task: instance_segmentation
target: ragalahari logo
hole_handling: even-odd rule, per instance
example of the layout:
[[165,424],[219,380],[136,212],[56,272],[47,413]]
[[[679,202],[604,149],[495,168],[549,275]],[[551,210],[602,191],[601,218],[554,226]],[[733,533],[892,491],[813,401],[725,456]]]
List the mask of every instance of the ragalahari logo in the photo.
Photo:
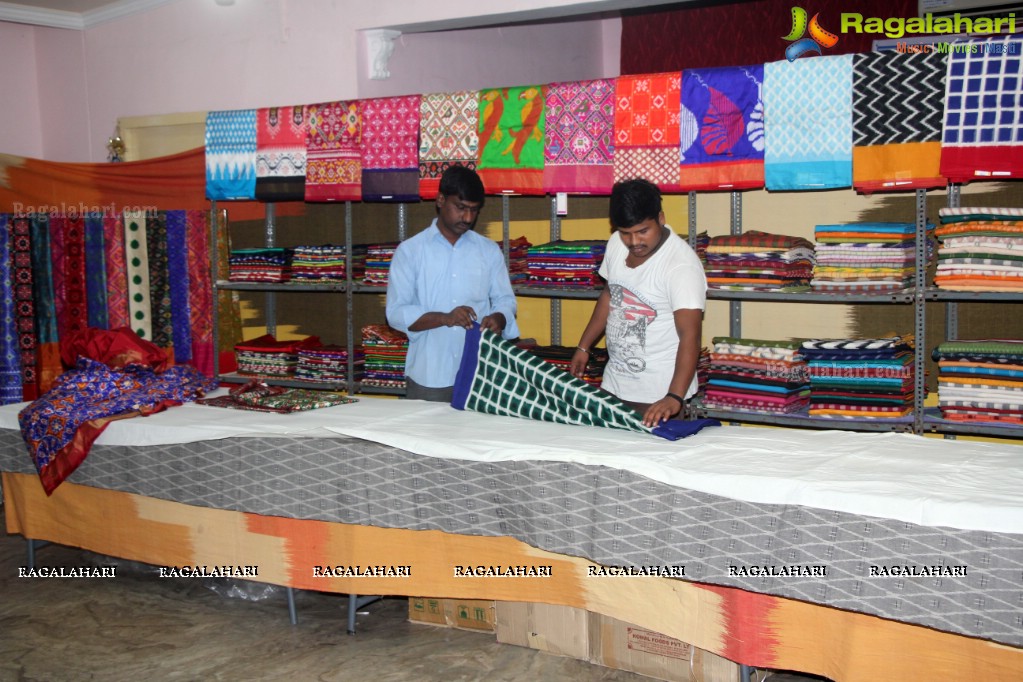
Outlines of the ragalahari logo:
[[[816,14],[807,22],[807,13],[802,7],[794,7],[791,9],[792,15],[792,27],[790,33],[783,39],[792,42],[785,50],[785,55],[790,62],[809,52],[814,52],[820,56],[822,47],[831,48],[838,42],[838,36],[822,28],[818,20],[819,14]],[[810,37],[803,37],[808,32]]]

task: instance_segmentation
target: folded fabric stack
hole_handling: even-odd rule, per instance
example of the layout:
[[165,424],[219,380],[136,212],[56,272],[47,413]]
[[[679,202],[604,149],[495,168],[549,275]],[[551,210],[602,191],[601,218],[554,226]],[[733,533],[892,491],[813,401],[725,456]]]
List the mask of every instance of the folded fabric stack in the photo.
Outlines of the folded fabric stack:
[[248,341],[242,342],[234,346],[239,374],[273,377],[293,377],[298,363],[298,354],[300,350],[321,345],[319,338],[314,336],[299,340],[278,341],[271,335],[267,334]]
[[991,422],[1023,426],[1023,340],[1010,340],[948,341],[939,345],[932,353],[932,358],[938,362],[938,398],[942,416],[946,419],[964,422]]
[[[532,245],[523,235],[517,238],[509,240],[508,268],[510,280],[513,286],[518,285],[525,284],[528,278],[528,250]],[[503,242],[498,242],[499,246],[503,247]]]
[[365,264],[363,281],[366,285],[381,286],[386,286],[388,281],[388,275],[391,262],[398,242],[371,244],[365,246]]
[[754,230],[738,235],[719,236],[711,238],[706,250],[706,269],[707,281],[710,288],[745,291],[798,292],[807,290],[813,268],[813,246],[808,240],[798,237],[766,233]]
[[779,414],[795,412],[806,407],[810,391],[806,365],[800,352],[798,342],[759,340],[730,337],[715,337],[709,357],[709,371],[703,399],[704,407],[734,410],[764,414]]
[[575,241],[558,240],[554,242],[529,247],[527,256],[528,286],[570,289],[590,288],[603,285],[597,271],[603,259],[606,246],[606,241],[579,240]]
[[801,351],[809,366],[811,392],[809,415],[814,416],[852,418],[898,418],[911,414],[914,397],[914,338],[910,335],[874,339],[815,340],[802,342]]
[[[307,282],[334,282],[346,280],[346,250],[345,246],[324,245],[320,246],[295,246],[292,261],[292,279]],[[362,259],[357,258],[357,251],[360,247],[356,246],[353,249],[353,279],[360,279],[365,266],[365,247],[362,247]]]
[[[305,348],[298,350],[298,362],[295,373],[295,378],[305,380],[328,383],[347,382],[348,348],[336,345],[322,345],[314,347]],[[353,358],[354,378],[357,382],[363,375],[365,357],[363,348],[358,346],[354,349]]]
[[[572,358],[577,348],[557,345],[547,346],[520,344],[519,347],[551,364],[569,372]],[[599,387],[602,381],[604,370],[608,360],[607,350],[600,348],[593,348],[583,375],[582,380],[591,385]]]
[[265,385],[256,380],[251,380],[247,384],[230,389],[229,395],[197,399],[198,404],[223,408],[283,414],[354,403],[359,401],[340,393]]
[[[707,264],[707,247],[709,246],[710,240],[709,234],[704,230],[696,235],[696,243],[694,249],[701,263]],[[680,235],[683,239],[687,239],[687,235]]]
[[284,248],[252,248],[232,250],[228,257],[229,272],[228,276],[230,281],[267,282],[284,282],[290,280],[292,257],[292,250]]
[[375,324],[362,327],[362,333],[364,356],[364,372],[361,382],[363,386],[368,386],[405,389],[405,363],[409,340],[405,334],[385,324]]
[[709,377],[711,365],[711,359],[710,350],[705,346],[701,348],[697,366],[697,371],[698,393],[703,396]]
[[936,231],[940,244],[935,284],[941,289],[961,291],[1023,292],[1023,208],[944,208],[939,211],[941,224]]
[[915,225],[911,223],[884,223],[874,222],[832,225],[819,225],[815,227],[816,263],[811,284],[813,290],[828,293],[872,293],[898,291],[913,287],[916,257]]

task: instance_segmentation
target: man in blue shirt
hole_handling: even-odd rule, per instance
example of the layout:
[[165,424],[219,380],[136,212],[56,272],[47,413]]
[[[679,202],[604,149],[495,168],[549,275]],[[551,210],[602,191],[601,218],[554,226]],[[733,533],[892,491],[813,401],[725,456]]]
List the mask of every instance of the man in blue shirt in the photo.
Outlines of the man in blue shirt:
[[455,377],[462,354],[465,332],[477,320],[481,327],[502,335],[507,339],[517,338],[519,333],[515,319],[516,303],[503,255],[495,242],[472,231],[485,199],[483,183],[473,169],[457,165],[448,168],[442,176],[436,201],[437,217],[427,229],[401,243],[394,254],[389,272],[386,305],[387,323],[409,335],[409,348],[406,363],[406,398],[450,402]]

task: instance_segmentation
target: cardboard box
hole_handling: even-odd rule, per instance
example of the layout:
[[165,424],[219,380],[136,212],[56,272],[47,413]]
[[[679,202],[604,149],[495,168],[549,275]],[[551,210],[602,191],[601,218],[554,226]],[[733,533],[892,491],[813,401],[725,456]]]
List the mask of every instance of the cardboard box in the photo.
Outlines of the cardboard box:
[[737,682],[740,678],[740,668],[738,664],[674,638],[597,613],[589,613],[589,662],[612,668],[624,670],[671,682]]
[[609,617],[577,608],[544,604],[498,601],[496,611],[497,618],[496,629],[498,642],[523,646],[554,654],[576,658],[607,667],[624,670],[671,682],[737,682],[741,679],[739,665],[679,640]]
[[588,635],[589,613],[582,609],[538,603],[512,602],[498,601],[496,611],[496,625],[497,641],[535,649],[554,654],[589,661],[589,639]]
[[409,621],[469,630],[494,632],[495,627],[495,602],[488,600],[470,600],[409,597]]

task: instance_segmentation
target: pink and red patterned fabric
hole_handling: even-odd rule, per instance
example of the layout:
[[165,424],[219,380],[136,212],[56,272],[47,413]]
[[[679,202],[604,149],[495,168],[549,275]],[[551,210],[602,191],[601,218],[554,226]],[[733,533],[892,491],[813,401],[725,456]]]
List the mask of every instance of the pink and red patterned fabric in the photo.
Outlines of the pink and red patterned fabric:
[[543,180],[543,188],[549,193],[561,192],[587,194],[609,194],[614,181],[613,161],[614,147],[614,106],[615,84],[611,78],[590,81],[552,84],[547,87],[545,106],[545,132],[546,138]]
[[614,178],[616,182],[634,178],[646,178],[667,193],[680,191],[679,183],[680,149],[681,71],[666,73],[619,77],[616,82]]
[[255,198],[264,201],[303,200],[306,169],[306,140],[308,132],[308,119],[305,106],[277,107],[258,109],[256,113],[256,169]]
[[420,95],[363,100],[359,103],[362,123],[362,197],[364,201],[417,201],[419,197],[419,157]]
[[361,149],[362,127],[358,100],[309,105],[308,110],[308,128],[306,140],[307,159],[306,163],[305,200],[309,202],[358,200],[362,199],[361,182]]
[[422,199],[432,199],[437,196],[440,177],[450,165],[462,165],[475,170],[478,150],[479,98],[476,91],[460,91],[449,93],[437,93],[422,95],[420,107],[419,174],[419,192]]

